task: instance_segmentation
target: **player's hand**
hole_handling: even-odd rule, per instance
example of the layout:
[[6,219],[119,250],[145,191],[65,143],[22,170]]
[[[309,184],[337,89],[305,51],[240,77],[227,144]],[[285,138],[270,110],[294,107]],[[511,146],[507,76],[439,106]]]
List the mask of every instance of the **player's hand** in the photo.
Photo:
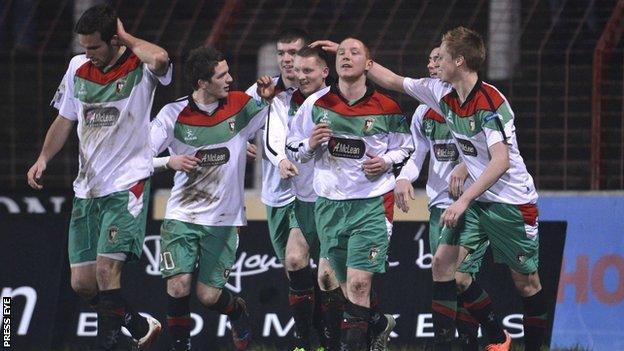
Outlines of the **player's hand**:
[[123,24],[120,19],[117,19],[117,32],[111,39],[111,44],[115,46],[128,46],[127,38],[130,36],[125,30]]
[[35,162],[35,163],[29,170],[27,174],[27,180],[30,187],[37,190],[41,190],[43,187],[41,180],[43,174],[47,167],[47,162],[40,158]]
[[463,186],[468,176],[467,168],[464,162],[459,163],[453,170],[450,176],[449,183],[449,190],[450,194],[453,199],[458,199],[462,195],[463,191]]
[[247,158],[247,162],[251,162],[256,159],[257,155],[257,148],[255,144],[248,142],[247,141],[246,154]]
[[321,144],[328,142],[332,134],[332,131],[327,123],[318,123],[314,128],[311,136],[309,140],[309,145],[312,150],[316,150]]
[[280,175],[282,179],[288,179],[298,175],[299,173],[297,168],[291,161],[287,159],[284,159],[280,161],[279,165],[279,169]]
[[259,96],[266,100],[271,100],[273,97],[275,93],[275,85],[274,85],[271,77],[269,76],[263,76],[257,79],[257,92]]
[[406,214],[409,210],[409,205],[408,203],[409,199],[415,200],[414,188],[411,183],[406,178],[397,180],[394,192],[395,196],[395,202],[398,207]]
[[319,47],[326,52],[335,54],[338,50],[339,44],[330,40],[317,40],[308,45],[313,48],[318,47]]
[[470,202],[467,202],[461,198],[460,198],[445,210],[442,214],[440,220],[440,224],[446,227],[451,228],[455,228],[459,219],[463,215],[467,208]]
[[189,155],[175,155],[170,157],[167,163],[167,167],[176,171],[190,172],[194,170],[197,165],[202,161],[196,157]]
[[364,173],[368,176],[373,176],[371,177],[377,176],[385,172],[389,169],[389,165],[387,165],[384,159],[376,155],[367,152],[366,155],[370,158],[363,162],[363,167]]

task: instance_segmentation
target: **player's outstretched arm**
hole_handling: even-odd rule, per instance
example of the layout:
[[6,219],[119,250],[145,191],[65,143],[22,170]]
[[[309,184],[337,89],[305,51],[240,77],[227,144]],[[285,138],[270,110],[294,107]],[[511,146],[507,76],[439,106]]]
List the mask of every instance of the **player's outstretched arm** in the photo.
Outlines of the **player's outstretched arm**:
[[28,171],[27,176],[28,184],[33,188],[39,190],[43,188],[41,181],[44,172],[47,167],[47,163],[58,153],[65,143],[74,126],[74,122],[59,115],[58,115],[51,125],[46,134],[45,140],[40,154],[36,162]]
[[117,45],[123,45],[130,49],[141,61],[147,65],[151,72],[161,77],[167,73],[169,62],[169,57],[167,51],[157,45],[135,37],[125,31],[124,27],[121,21],[118,18],[117,27],[117,35],[113,37],[113,43]]
[[484,171],[466,191],[449,207],[444,211],[441,217],[441,223],[449,227],[454,228],[458,220],[468,207],[470,203],[497,182],[500,177],[509,169],[510,165],[508,147],[504,141],[499,141],[488,148],[491,156],[490,161]]
[[376,84],[380,86],[385,89],[390,90],[401,93],[405,93],[403,86],[404,77],[397,74],[375,61],[369,71],[368,70],[367,78],[372,80]]

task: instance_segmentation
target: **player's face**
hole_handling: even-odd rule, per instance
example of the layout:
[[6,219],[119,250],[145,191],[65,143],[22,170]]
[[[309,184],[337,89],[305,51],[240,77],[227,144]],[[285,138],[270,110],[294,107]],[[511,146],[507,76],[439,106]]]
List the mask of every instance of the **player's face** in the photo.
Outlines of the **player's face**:
[[356,80],[365,74],[373,62],[367,57],[364,45],[361,41],[355,39],[349,38],[340,43],[337,51],[336,62],[336,70],[339,77],[346,80]]
[[283,78],[288,80],[292,80],[297,79],[294,70],[294,60],[296,52],[300,50],[304,45],[302,38],[297,40],[289,43],[279,42],[277,44],[277,61],[280,68],[281,74]]
[[437,77],[438,69],[439,51],[439,47],[435,47],[431,52],[429,56],[429,61],[427,67],[431,78],[435,78]]
[[224,60],[219,62],[217,66],[215,66],[215,71],[209,82],[205,87],[206,93],[216,99],[221,99],[226,98],[229,92],[231,83],[233,82],[233,78],[231,76],[229,72],[229,68],[227,62]]
[[439,57],[437,62],[438,66],[438,75],[437,77],[444,81],[448,82],[452,82],[457,72],[456,60],[452,58],[446,47],[444,42],[440,47],[439,53]]
[[294,69],[299,86],[299,89],[302,93],[306,97],[321,89],[324,85],[324,81],[328,74],[329,70],[327,66],[323,64],[317,57],[305,57],[295,56],[294,63]]
[[98,68],[104,68],[110,65],[118,48],[102,40],[99,31],[91,34],[78,34],[79,43],[85,50],[86,57]]

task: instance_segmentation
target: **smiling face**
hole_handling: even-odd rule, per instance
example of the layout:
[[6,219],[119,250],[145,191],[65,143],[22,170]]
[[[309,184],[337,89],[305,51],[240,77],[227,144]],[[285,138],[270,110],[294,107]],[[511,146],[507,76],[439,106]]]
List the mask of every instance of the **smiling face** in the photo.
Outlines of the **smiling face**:
[[427,67],[429,74],[431,78],[437,78],[438,68],[439,52],[440,48],[436,47],[430,52],[429,59]]
[[231,76],[229,72],[229,68],[227,62],[224,60],[218,62],[217,66],[215,66],[213,75],[208,82],[204,80],[199,79],[199,84],[200,88],[204,89],[206,94],[207,95],[217,100],[226,98],[229,92],[231,83],[233,82],[233,78]]
[[438,66],[438,75],[437,77],[444,81],[452,83],[458,75],[459,71],[458,67],[463,63],[463,57],[460,56],[455,58],[452,57],[447,48],[446,43],[443,42],[440,48],[439,53],[439,57],[437,62]]
[[368,52],[364,44],[360,40],[349,38],[341,42],[338,48],[336,58],[336,69],[338,76],[342,79],[351,81],[359,78],[364,75],[371,66],[372,62],[368,56]]
[[117,51],[118,47],[112,45],[102,40],[100,33],[97,31],[91,34],[78,34],[78,39],[79,43],[85,50],[86,57],[98,68],[102,69],[110,65]]
[[328,75],[329,71],[328,67],[316,56],[305,57],[295,56],[294,63],[294,69],[299,86],[299,89],[302,93],[306,97],[321,89],[324,85],[325,79]]
[[280,71],[283,78],[288,80],[292,80],[297,79],[294,70],[294,62],[295,54],[304,46],[304,42],[301,38],[296,40],[288,43],[282,42],[277,42],[277,60]]

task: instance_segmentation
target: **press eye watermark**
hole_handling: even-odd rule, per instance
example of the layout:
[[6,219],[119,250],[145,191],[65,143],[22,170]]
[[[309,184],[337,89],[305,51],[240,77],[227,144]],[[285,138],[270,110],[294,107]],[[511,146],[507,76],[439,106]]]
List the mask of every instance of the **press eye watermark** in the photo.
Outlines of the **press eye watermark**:
[[10,349],[11,345],[11,297],[3,297],[2,300],[2,332],[3,336],[2,341],[3,349]]

